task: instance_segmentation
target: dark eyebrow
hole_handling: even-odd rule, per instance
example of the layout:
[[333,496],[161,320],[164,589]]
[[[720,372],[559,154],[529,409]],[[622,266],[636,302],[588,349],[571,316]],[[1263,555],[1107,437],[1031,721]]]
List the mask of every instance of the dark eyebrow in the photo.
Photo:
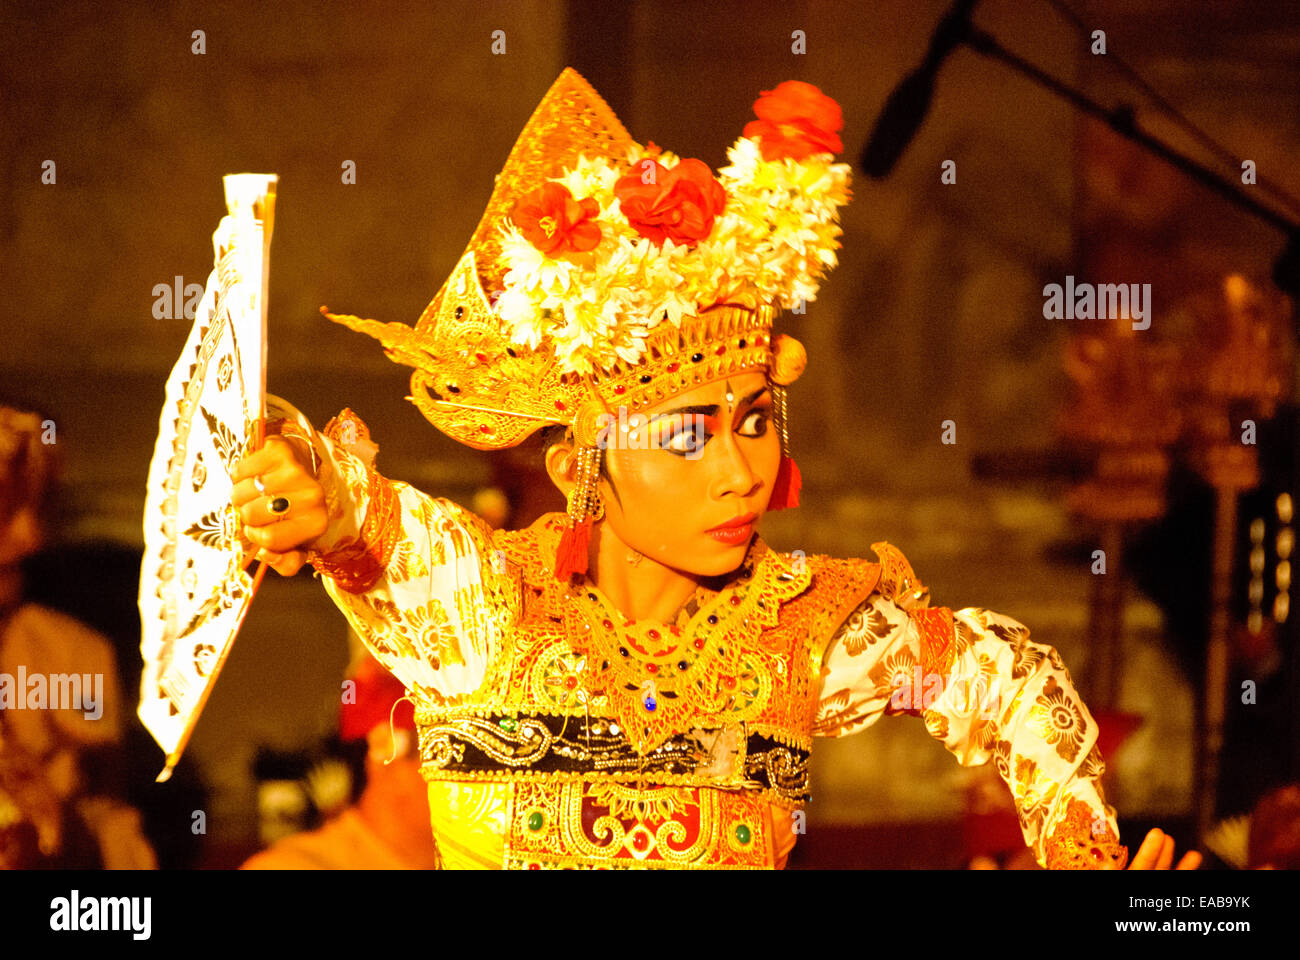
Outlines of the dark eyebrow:
[[652,415],[647,422],[652,423],[663,418],[681,414],[700,414],[707,417],[715,416],[719,408],[717,404],[708,404],[704,405],[698,405],[684,406]]
[[[715,416],[720,407],[716,404],[684,406],[652,415],[647,422],[652,423],[663,418],[681,414],[700,414],[707,417]],[[766,384],[741,399],[741,406],[748,405],[770,389]]]

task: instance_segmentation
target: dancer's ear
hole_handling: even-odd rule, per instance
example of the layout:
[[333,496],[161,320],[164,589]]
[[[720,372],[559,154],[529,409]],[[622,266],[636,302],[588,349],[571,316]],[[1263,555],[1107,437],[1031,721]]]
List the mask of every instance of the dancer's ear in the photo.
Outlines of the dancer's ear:
[[576,482],[576,460],[574,443],[566,437],[552,444],[547,448],[544,458],[544,464],[548,475],[555,485],[566,498]]

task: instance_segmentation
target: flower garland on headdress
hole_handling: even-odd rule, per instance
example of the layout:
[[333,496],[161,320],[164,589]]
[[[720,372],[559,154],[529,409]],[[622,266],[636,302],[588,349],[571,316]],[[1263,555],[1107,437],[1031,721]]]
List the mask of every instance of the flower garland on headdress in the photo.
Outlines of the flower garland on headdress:
[[849,165],[833,162],[833,153],[840,150],[841,107],[811,84],[789,80],[762,94],[753,107],[757,117],[728,151],[729,164],[717,176],[699,159],[681,159],[653,144],[629,147],[625,166],[586,156],[521,199],[502,228],[502,258],[508,269],[494,306],[515,344],[535,348],[547,338],[563,371],[585,375],[619,361],[635,363],[644,355],[646,335],[663,321],[676,324],[715,303],[771,303],[788,310],[815,299],[823,273],[837,264],[838,208],[849,201]]

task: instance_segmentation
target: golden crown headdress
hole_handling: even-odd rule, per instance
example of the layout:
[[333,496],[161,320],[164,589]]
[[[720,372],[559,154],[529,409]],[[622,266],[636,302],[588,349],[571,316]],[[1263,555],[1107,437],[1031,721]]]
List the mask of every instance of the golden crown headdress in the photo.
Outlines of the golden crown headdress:
[[797,505],[800,479],[787,447],[784,387],[800,376],[807,358],[794,338],[770,336],[776,313],[815,300],[820,278],[837,263],[839,208],[849,200],[849,166],[832,160],[840,149],[841,107],[811,84],[788,80],[755,101],[756,118],[728,151],[729,165],[714,173],[702,162],[634,142],[610,108],[576,71],[566,67],[527,122],[496,181],[487,208],[457,265],[414,327],[322,312],[329,318],[380,339],[390,359],[414,367],[410,398],[431,423],[454,439],[478,449],[509,448],[549,423],[570,426],[579,448],[577,482],[569,497],[570,526],[561,542],[555,576],[585,571],[590,524],[601,512],[596,490],[602,427],[619,407],[632,412],[709,381],[751,370],[766,370],[772,383],[783,458],[768,509]]
[[811,85],[789,80],[754,105],[759,117],[727,153],[731,163],[714,177],[705,164],[634,142],[611,109],[576,71],[566,67],[527,122],[497,179],[486,209],[456,267],[413,327],[327,313],[326,317],[380,339],[390,359],[414,367],[410,398],[435,427],[478,450],[511,447],[548,423],[569,425],[581,443],[593,443],[597,418],[621,405],[633,410],[710,380],[747,370],[770,369],[776,382],[791,383],[803,369],[802,349],[790,338],[778,338],[775,363],[771,329],[778,308],[790,309],[815,299],[820,277],[837,263],[838,208],[849,200],[849,166],[832,162],[842,122],[838,105]]

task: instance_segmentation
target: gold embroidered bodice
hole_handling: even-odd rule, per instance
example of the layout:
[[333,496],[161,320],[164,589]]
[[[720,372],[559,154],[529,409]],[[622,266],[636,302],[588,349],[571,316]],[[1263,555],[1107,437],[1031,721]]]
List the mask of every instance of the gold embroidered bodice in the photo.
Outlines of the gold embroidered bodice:
[[783,557],[756,538],[745,563],[725,589],[691,604],[675,624],[628,622],[595,585],[559,583],[548,568],[563,517],[552,513],[526,531],[498,534],[492,542],[502,554],[507,579],[518,582],[518,615],[478,690],[417,711],[424,774],[429,781],[492,782],[514,784],[511,848],[531,863],[571,864],[593,857],[650,864],[771,866],[776,858],[774,827],[808,798],[808,761],[818,703],[822,650],[836,624],[872,591],[880,570],[874,562]]
[[834,628],[873,590],[880,570],[876,563],[819,557],[791,558],[771,550],[756,537],[744,564],[725,588],[693,606],[674,625],[628,621],[591,583],[559,583],[549,567],[563,516],[551,513],[528,530],[498,534],[493,541],[520,586],[520,609],[507,644],[493,662],[481,687],[439,713],[449,716],[510,712],[577,718],[598,717],[618,724],[635,753],[647,756],[681,731],[737,726],[804,750],[810,749],[820,676],[821,654]]

